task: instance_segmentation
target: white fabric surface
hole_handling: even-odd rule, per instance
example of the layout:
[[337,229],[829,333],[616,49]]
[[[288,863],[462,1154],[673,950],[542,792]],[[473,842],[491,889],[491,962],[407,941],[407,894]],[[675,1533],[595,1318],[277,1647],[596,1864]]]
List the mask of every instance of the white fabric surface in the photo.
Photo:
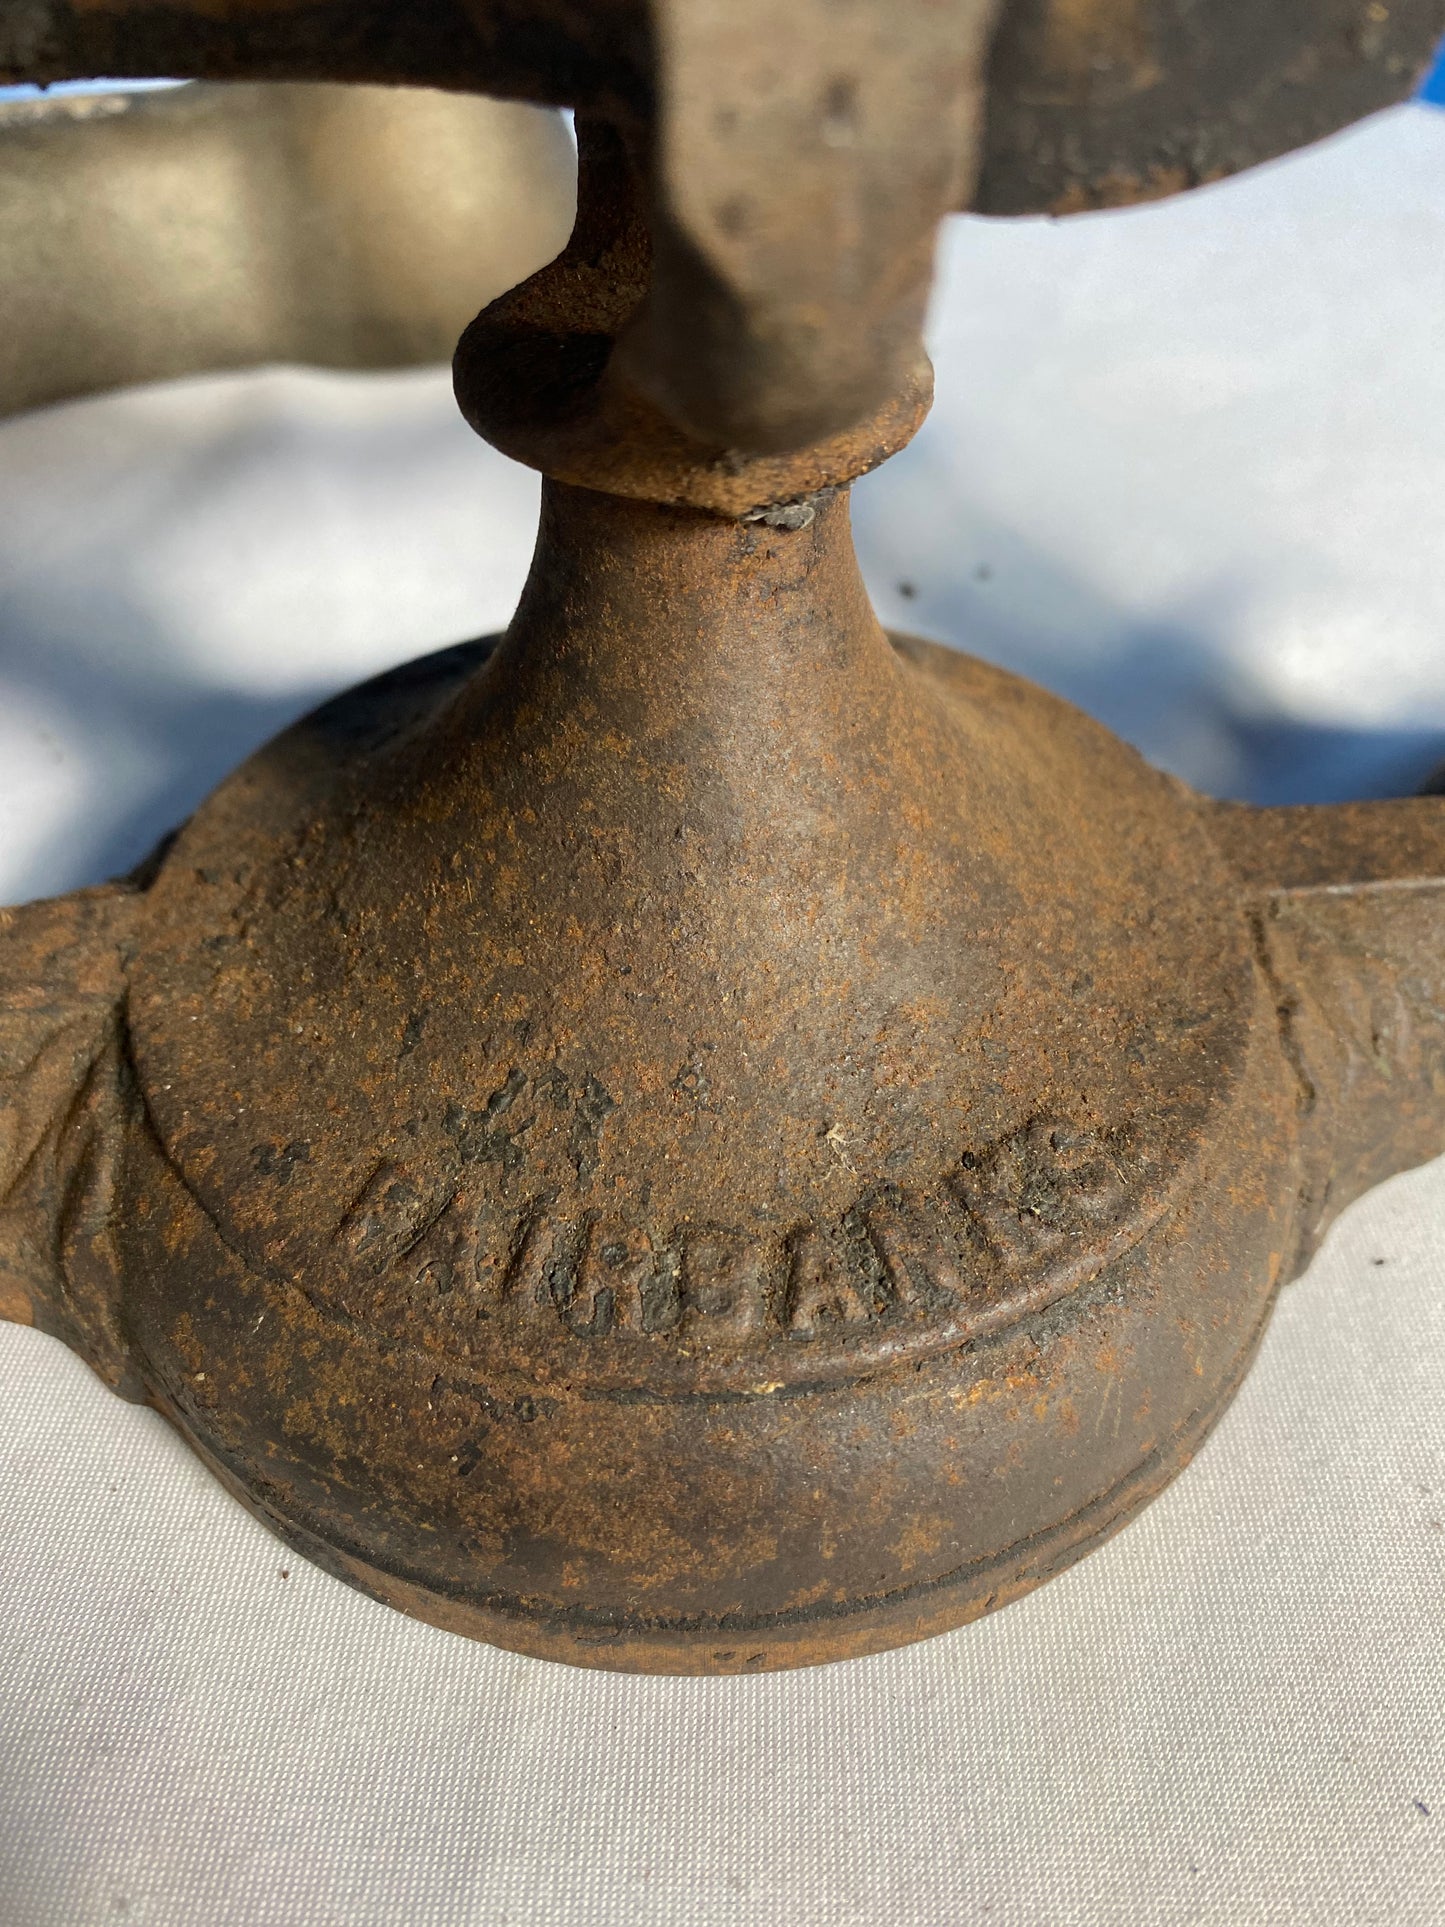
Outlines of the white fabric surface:
[[[0,1324],[0,1915],[4,1927],[588,1924],[1054,1927],[1065,1924],[1445,1921],[1445,1166],[1396,1180],[1347,1214],[1306,1280],[1288,1292],[1247,1387],[1192,1469],[1130,1529],[1072,1573],[984,1624],[904,1652],[800,1674],[703,1682],[582,1674],[473,1646],[375,1607],[288,1554],[229,1500],[155,1416],[120,1405],[51,1340]],[[1268,800],[1406,788],[1445,753],[1441,524],[1445,519],[1445,116],[1411,108],[1260,176],[1127,216],[1001,228],[958,222],[948,237],[936,328],[941,402],[918,445],[859,493],[860,542],[885,616],[1007,660],[1074,696],[1195,781]],[[133,859],[248,747],[329,686],[505,618],[525,567],[535,487],[456,425],[441,374],[370,383],[281,374],[122,396],[0,426],[0,900],[74,885]]]

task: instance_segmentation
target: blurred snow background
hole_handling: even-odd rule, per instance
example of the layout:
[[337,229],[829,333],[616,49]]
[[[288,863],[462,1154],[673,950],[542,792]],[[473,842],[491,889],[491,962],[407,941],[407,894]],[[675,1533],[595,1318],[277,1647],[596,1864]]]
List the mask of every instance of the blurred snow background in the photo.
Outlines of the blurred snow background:
[[[1411,104],[1256,173],[1162,204],[1059,221],[954,219],[944,232],[931,335],[939,382],[935,412],[912,448],[855,491],[860,553],[884,620],[989,656],[1068,695],[1187,780],[1218,793],[1270,802],[1408,792],[1445,752],[1445,113]],[[378,378],[281,371],[208,378],[88,400],[0,422],[0,902],[67,889],[130,865],[252,747],[327,692],[408,656],[506,623],[529,557],[538,483],[469,434],[441,369]]]

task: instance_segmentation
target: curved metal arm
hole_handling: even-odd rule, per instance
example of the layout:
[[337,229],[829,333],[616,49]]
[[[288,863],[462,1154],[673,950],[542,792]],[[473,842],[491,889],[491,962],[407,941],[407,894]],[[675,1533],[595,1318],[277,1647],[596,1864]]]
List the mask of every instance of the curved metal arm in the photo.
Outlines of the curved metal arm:
[[556,252],[565,239],[573,197],[573,148],[559,116],[536,109],[411,89],[204,84],[171,90],[19,102],[0,107],[0,277],[5,325],[0,334],[0,415],[127,384],[275,362],[367,369],[445,362],[480,300],[495,297]]

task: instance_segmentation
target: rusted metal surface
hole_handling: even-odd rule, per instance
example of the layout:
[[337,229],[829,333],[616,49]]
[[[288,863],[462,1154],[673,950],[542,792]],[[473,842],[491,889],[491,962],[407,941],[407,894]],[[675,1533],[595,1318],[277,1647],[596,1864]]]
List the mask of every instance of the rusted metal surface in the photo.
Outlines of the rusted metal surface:
[[[119,1314],[152,1395],[289,1531],[331,1545],[378,1590],[527,1649],[604,1662],[730,1669],[865,1651],[1007,1598],[1099,1538],[1185,1458],[1251,1352],[1293,1236],[1292,1093],[1224,866],[1177,789],[1062,704],[942,651],[886,643],[857,581],[841,494],[789,532],[551,487],[534,581],[506,643],[474,676],[463,653],[342,701],[240,773],[186,829],[150,886],[126,983],[126,1052],[145,1111],[121,1137]],[[1066,845],[1033,830],[1051,809],[1088,828]]]
[[[185,830],[147,886],[16,913],[5,938],[6,981],[51,985],[16,1012],[6,1277],[37,1320],[130,1373],[278,1530],[358,1584],[439,1623],[552,1657],[653,1669],[738,1670],[844,1656],[957,1623],[1030,1587],[1115,1529],[1183,1463],[1239,1381],[1279,1283],[1351,1190],[1442,1145],[1438,913],[1445,802],[1301,813],[1210,810],[1054,698],[944,650],[882,638],[855,575],[841,493],[793,532],[550,487],[534,579],[506,642],[446,653],[338,700],[240,771]],[[60,1198],[79,1195],[89,1239],[48,1235]],[[88,1150],[67,1148],[82,1067]]]
[[[1222,809],[1159,774],[1071,707],[991,667],[879,630],[852,558],[846,482],[910,433],[927,393],[916,345],[923,234],[955,191],[980,123],[969,63],[944,64],[938,25],[861,10],[834,42],[800,4],[793,62],[773,90],[752,57],[753,11],[677,2],[636,39],[631,9],[470,14],[492,54],[529,20],[542,67],[569,33],[590,76],[578,227],[562,259],[481,317],[457,357],[458,395],[476,426],[548,475],[535,565],[506,637],[444,652],[340,697],[251,759],[136,879],[105,892],[14,912],[0,935],[0,1306],[62,1335],[122,1388],[165,1411],[230,1487],[301,1550],[379,1598],[450,1628],[555,1659],[656,1671],[738,1672],[842,1658],[957,1625],[1030,1589],[1117,1529],[1185,1463],[1241,1381],[1282,1283],[1349,1195],[1445,1145],[1439,895],[1445,887],[1445,802],[1312,812]],[[253,49],[317,30],[313,10],[206,5],[203,27]],[[930,63],[956,95],[946,127],[910,130]],[[722,221],[701,180],[745,188],[748,218]],[[690,115],[706,165],[693,176],[681,132]],[[356,13],[350,59],[381,15]]]
[[1260,966],[1274,993],[1281,1047],[1293,1068],[1306,1183],[1301,1201],[1303,1254],[1311,1253],[1331,1220],[1354,1198],[1396,1171],[1431,1159],[1445,1144],[1445,947],[1445,799],[1432,798],[1258,811],[1216,805],[1212,833],[1240,872],[1252,896],[1250,914]]
[[990,66],[983,164],[974,203],[980,211],[997,214],[1062,213],[1159,197],[1228,175],[1306,144],[1410,95],[1445,33],[1445,5],[1435,0],[1197,0],[1008,0]]
[[139,891],[125,883],[0,913],[0,1289],[0,1317],[46,1330],[69,1344],[115,1389],[138,1396],[139,1383],[121,1327],[117,1247],[117,1160],[133,1116],[132,1085],[126,1071],[123,1010],[127,970],[144,906]]

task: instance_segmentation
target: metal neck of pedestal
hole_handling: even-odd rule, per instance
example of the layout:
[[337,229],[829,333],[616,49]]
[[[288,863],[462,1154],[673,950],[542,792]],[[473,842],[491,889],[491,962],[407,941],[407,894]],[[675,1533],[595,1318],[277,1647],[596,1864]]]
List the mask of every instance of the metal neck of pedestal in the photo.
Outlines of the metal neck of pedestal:
[[595,716],[628,714],[644,741],[653,736],[666,708],[669,731],[708,723],[708,747],[715,760],[737,758],[761,728],[785,727],[798,754],[820,733],[846,729],[896,695],[897,665],[871,608],[854,555],[847,490],[829,491],[810,502],[806,524],[797,528],[745,522],[585,490],[544,480],[539,535],[531,573],[502,652],[512,705],[526,714],[550,709],[562,698]]

